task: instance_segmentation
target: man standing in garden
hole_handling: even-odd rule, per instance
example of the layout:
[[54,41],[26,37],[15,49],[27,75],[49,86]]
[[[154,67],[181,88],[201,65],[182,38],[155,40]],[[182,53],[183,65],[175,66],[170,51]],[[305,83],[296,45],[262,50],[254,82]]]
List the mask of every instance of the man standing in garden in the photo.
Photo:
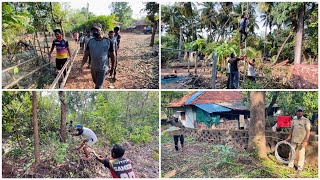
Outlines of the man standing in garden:
[[[289,135],[286,141],[290,141],[290,143],[295,150],[299,155],[298,166],[297,171],[300,172],[303,170],[305,158],[305,150],[308,144],[308,142],[310,135],[311,124],[309,120],[305,117],[303,115],[303,110],[302,108],[298,108],[296,115],[298,116],[294,117],[291,123],[291,129],[289,133]],[[296,158],[292,157],[294,158],[287,166],[293,168],[294,166],[294,159]]]
[[[115,54],[114,51],[112,41],[108,38],[103,37],[101,33],[102,29],[102,25],[99,23],[94,23],[92,29],[91,28],[94,38],[90,39],[87,45],[82,62],[80,69],[81,74],[83,71],[83,67],[87,60],[90,53],[91,61],[91,73],[93,81],[95,85],[95,89],[99,89],[103,88],[103,83],[105,79],[106,74],[113,71],[114,65]],[[111,59],[111,69],[109,69],[109,62],[108,58],[110,57]]]
[[[180,130],[176,130],[178,131],[173,131],[172,130],[171,135],[173,135],[174,143],[176,152],[177,151],[179,150],[179,138],[180,140],[181,148],[183,151],[184,143],[184,137]],[[184,125],[180,122],[178,118],[174,117],[170,122],[171,125],[179,128],[184,128]]]
[[[51,55],[55,47],[56,47],[56,68],[57,70],[61,70],[65,63],[67,62],[69,56],[70,58],[71,56],[71,54],[68,41],[64,40],[60,29],[55,29],[54,32],[56,39],[53,40],[52,46],[50,51],[48,55],[50,61],[51,57]],[[66,71],[64,71],[63,74],[66,75]]]
[[239,58],[235,57],[234,53],[231,53],[230,56],[230,60],[229,58],[228,63],[230,63],[230,83],[229,88],[232,89],[238,89],[239,83],[239,76],[238,65],[238,61],[243,60],[247,57],[246,56],[242,56]]

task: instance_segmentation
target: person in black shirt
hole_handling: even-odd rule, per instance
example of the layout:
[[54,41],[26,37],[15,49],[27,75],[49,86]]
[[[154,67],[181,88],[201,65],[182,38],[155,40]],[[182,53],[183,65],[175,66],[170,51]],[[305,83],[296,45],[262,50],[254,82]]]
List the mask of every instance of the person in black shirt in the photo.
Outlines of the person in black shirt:
[[239,83],[239,76],[238,65],[238,61],[243,60],[247,59],[246,58],[246,56],[241,56],[240,58],[236,57],[235,56],[232,52],[230,55],[230,60],[229,58],[228,63],[230,63],[230,75],[231,77],[230,82],[230,86],[229,84],[230,89],[238,89]]
[[121,145],[117,144],[115,145],[114,145],[111,151],[111,158],[104,158],[95,154],[97,160],[102,163],[105,167],[109,169],[111,174],[113,177],[114,178],[135,178],[135,173],[134,175],[133,169],[131,163],[129,159],[123,157],[125,150]]
[[[175,149],[177,152],[179,149],[179,144],[178,146],[179,140],[180,139],[181,148],[183,151],[184,143],[184,137],[182,133],[181,135],[181,131],[178,130],[178,131],[172,133],[174,141]],[[173,126],[180,128],[184,128],[183,124],[180,122],[178,118],[174,117],[173,116],[173,121],[172,119],[169,123]]]

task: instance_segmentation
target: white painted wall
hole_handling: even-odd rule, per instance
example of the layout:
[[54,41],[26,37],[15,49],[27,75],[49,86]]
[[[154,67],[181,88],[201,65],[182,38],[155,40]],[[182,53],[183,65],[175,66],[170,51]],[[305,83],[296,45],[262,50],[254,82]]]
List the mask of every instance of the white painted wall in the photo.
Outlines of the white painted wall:
[[[196,119],[196,114],[192,109],[191,107],[184,107],[182,108],[177,108],[173,109],[175,110],[174,116],[179,118],[179,119],[183,124],[186,127],[191,128],[195,128],[194,125],[194,123]],[[186,120],[181,120],[181,112],[185,112]]]

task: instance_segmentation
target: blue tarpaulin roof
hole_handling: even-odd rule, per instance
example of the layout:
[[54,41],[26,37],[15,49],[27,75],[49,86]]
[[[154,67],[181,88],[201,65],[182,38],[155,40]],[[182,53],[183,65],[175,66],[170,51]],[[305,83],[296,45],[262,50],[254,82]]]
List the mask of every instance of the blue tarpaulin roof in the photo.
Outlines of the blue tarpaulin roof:
[[247,110],[248,112],[248,108],[241,103],[243,102],[223,102],[221,103],[216,103],[219,105],[235,110]]
[[194,105],[201,109],[209,113],[218,112],[226,112],[231,111],[231,109],[215,104],[196,104]]
[[194,94],[187,100],[186,101],[185,103],[186,105],[191,103],[193,101],[200,95],[204,92],[202,91],[200,91]]

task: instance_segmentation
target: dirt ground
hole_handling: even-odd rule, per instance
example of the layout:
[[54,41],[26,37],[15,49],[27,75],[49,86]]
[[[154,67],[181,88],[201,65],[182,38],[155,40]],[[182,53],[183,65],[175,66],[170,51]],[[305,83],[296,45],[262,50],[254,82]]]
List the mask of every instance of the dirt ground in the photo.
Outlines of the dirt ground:
[[[136,33],[123,32],[121,35],[121,39],[120,48],[118,52],[118,60],[116,80],[114,83],[110,83],[109,75],[106,79],[103,86],[106,89],[112,88],[119,89],[141,89],[145,88],[150,89],[157,89],[159,86],[159,58],[158,54],[159,50],[159,46],[149,47],[151,35],[146,35],[142,33]],[[94,89],[94,84],[91,76],[90,69],[87,68],[87,63],[84,67],[84,71],[81,77],[79,69],[80,68],[83,55],[81,51],[76,57],[74,64],[65,86],[66,89]]]
[[[239,89],[291,89],[296,88],[296,84],[300,84],[299,89],[312,89],[317,87],[317,78],[309,78],[312,76],[310,74],[304,73],[299,73],[304,75],[301,79],[302,75],[292,78],[292,65],[284,65],[273,68],[271,63],[266,63],[264,64],[260,64],[256,69],[256,84],[252,81],[249,80],[247,76],[244,76],[244,72],[246,73],[243,66],[239,65]],[[195,70],[192,66],[189,73],[186,65],[181,63],[176,66],[174,62],[173,64],[166,67],[161,67],[161,89],[211,89],[212,83],[211,67],[204,68],[199,66],[197,69],[197,74],[195,74]],[[226,69],[222,70],[217,70],[216,83],[215,89],[227,89],[227,81],[228,79]],[[163,78],[168,75],[177,75],[179,78],[171,78],[165,79]],[[304,70],[303,72],[308,72],[317,68],[310,69],[312,67],[304,67],[311,70]],[[310,79],[316,83],[309,83]],[[317,74],[311,77],[316,76],[317,77]]]
[[285,165],[279,163],[275,160],[273,155],[269,155],[270,160],[266,161],[260,161],[251,154],[241,149],[233,148],[229,146],[209,144],[206,142],[197,142],[186,140],[184,150],[175,151],[172,139],[172,142],[162,142],[161,149],[161,176],[167,178],[242,178],[258,178],[301,177],[317,177],[317,167],[309,168],[311,167],[306,167],[304,171],[296,175],[294,170],[290,169]]
[[[32,165],[34,155],[26,156],[21,155],[18,157],[9,157],[5,154],[2,159],[2,177],[7,178],[112,178],[110,171],[94,158],[92,153],[88,161],[82,159],[83,154],[76,151],[69,150],[62,164],[57,163],[53,158],[55,154],[51,151],[47,149],[46,152],[41,152],[41,164],[37,166]],[[158,144],[157,140],[145,145],[133,145],[129,143],[125,143],[126,151],[124,157],[130,159],[136,178],[159,178],[159,165],[158,154]],[[108,147],[101,149],[94,149],[97,154],[104,156],[109,156],[110,148]]]

